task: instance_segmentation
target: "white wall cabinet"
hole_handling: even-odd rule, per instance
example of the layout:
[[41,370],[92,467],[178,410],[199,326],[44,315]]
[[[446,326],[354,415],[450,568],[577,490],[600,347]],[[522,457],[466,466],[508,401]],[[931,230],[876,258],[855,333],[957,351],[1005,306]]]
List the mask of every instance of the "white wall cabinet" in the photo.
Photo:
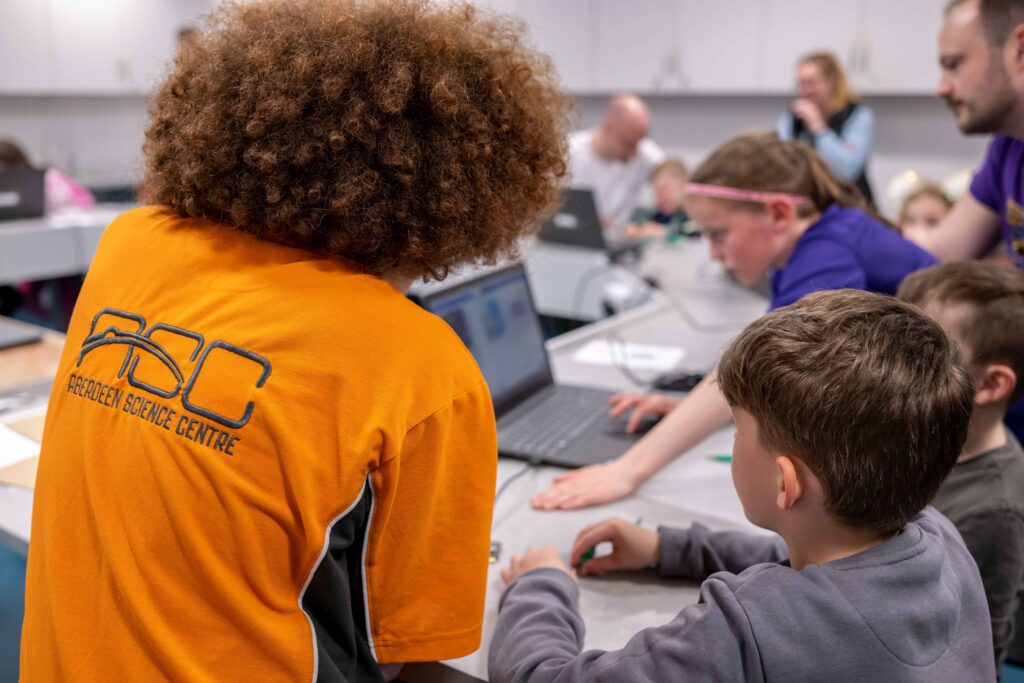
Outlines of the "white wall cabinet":
[[580,92],[594,89],[595,55],[594,0],[516,0],[515,9],[528,25],[535,45],[539,50],[550,55],[559,71],[563,85],[570,90]]
[[[627,90],[639,93],[776,94],[792,92],[795,61],[810,50],[831,49],[842,59],[856,88],[866,94],[928,94],[937,79],[936,39],[945,0],[477,0],[484,6],[519,15],[528,25],[534,45],[551,56],[566,87],[574,92],[598,94]],[[214,6],[218,0],[0,0],[0,94],[136,94],[150,91],[173,55],[175,30]]]
[[715,0],[711,2],[681,2],[675,23],[678,39],[676,44],[680,55],[680,66],[686,90],[707,93],[750,93],[760,90],[761,66],[763,47],[761,39],[764,9],[762,0]]
[[536,44],[551,54],[569,88],[582,93],[610,93],[627,90],[643,94],[666,93],[793,93],[795,63],[804,53],[829,49],[840,57],[857,89],[867,94],[930,94],[936,77],[936,42],[945,0],[639,0],[491,0],[505,11],[519,12],[534,33]]
[[146,93],[159,80],[173,56],[177,29],[214,6],[213,0],[21,0],[0,1],[0,93],[97,95]]
[[761,0],[718,0],[714,2],[680,2],[676,0],[636,0],[627,3],[620,0],[595,0],[596,40],[595,90],[600,92],[628,90],[640,92],[665,93],[701,92],[706,93],[735,92],[755,92],[758,88],[759,43],[758,34]]
[[66,93],[101,94],[147,92],[156,84],[174,54],[177,30],[215,3],[198,0],[89,0],[50,0],[54,36],[58,91]]
[[861,91],[868,93],[897,94],[932,94],[936,88],[940,74],[938,66],[938,34],[942,23],[944,2],[937,0],[864,0],[863,25],[861,30],[863,45],[862,60],[853,76],[854,85]]
[[35,94],[48,92],[54,87],[55,79],[51,49],[51,34],[48,23],[48,9],[45,1],[0,1],[0,91],[15,91]]
[[595,22],[595,61],[593,90],[600,91],[642,90],[651,92],[664,91],[677,91],[685,88],[677,44],[677,18],[680,3],[675,0],[634,0],[628,3],[617,0],[594,0],[592,9]]
[[797,60],[808,52],[828,49],[836,54],[850,73],[856,68],[859,56],[859,27],[860,4],[856,2],[824,2],[820,0],[764,0],[765,13],[761,31],[763,46],[763,68],[760,89],[775,92],[793,92],[795,88],[795,68]]

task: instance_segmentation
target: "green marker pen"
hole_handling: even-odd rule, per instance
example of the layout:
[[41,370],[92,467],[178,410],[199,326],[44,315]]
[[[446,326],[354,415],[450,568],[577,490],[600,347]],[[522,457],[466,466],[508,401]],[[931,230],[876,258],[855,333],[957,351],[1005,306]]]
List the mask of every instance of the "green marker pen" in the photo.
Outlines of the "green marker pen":
[[[580,556],[579,562],[577,566],[582,566],[586,562],[594,558],[596,547],[591,547]],[[642,522],[642,517],[635,520],[634,524],[639,526]]]
[[722,454],[713,454],[709,456],[712,460],[719,462],[732,462],[732,454],[724,453]]

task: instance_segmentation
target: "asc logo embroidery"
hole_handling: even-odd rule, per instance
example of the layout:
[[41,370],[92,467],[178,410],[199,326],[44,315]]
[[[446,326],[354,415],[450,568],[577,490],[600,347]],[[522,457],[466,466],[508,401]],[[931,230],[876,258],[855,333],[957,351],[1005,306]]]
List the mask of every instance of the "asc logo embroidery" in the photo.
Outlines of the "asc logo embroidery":
[[[128,393],[125,397],[125,390],[72,372],[68,384],[68,392],[145,420],[187,439],[231,455],[240,436],[228,431],[242,429],[251,419],[256,404],[252,401],[247,401],[240,414],[225,414],[226,408],[200,404],[194,396],[204,371],[211,366],[210,359],[224,353],[255,365],[254,374],[259,373],[253,386],[257,389],[263,388],[272,371],[271,363],[264,357],[223,340],[217,340],[207,344],[201,333],[159,322],[148,327],[144,316],[111,308],[104,308],[94,316],[89,333],[82,343],[75,368],[80,368],[89,354],[111,346],[127,347],[116,379],[127,377],[128,384],[144,394]],[[167,348],[167,334],[188,341],[191,348],[187,362],[195,364],[187,378],[181,364]],[[139,362],[143,356],[154,359],[167,370],[173,383],[166,382],[162,387],[153,377],[139,378]],[[145,394],[167,399],[180,398],[181,413],[163,402],[148,398]],[[199,415],[220,427],[216,427],[187,414]],[[157,341],[154,336],[164,339],[164,345]],[[98,329],[101,319],[105,325]]]

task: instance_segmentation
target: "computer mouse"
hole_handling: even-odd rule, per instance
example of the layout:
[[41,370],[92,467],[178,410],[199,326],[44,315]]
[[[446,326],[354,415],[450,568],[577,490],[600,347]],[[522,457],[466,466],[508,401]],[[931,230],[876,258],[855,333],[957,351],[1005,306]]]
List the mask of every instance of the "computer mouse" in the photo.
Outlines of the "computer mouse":
[[626,428],[630,414],[628,411],[622,415],[608,420],[606,432],[611,435],[632,437],[642,435],[649,431],[661,420],[662,416],[655,414],[647,414],[643,416],[632,433],[627,433]]
[[694,389],[704,378],[704,374],[699,373],[681,372],[674,372],[662,375],[655,379],[652,385],[653,389],[664,391],[688,392]]

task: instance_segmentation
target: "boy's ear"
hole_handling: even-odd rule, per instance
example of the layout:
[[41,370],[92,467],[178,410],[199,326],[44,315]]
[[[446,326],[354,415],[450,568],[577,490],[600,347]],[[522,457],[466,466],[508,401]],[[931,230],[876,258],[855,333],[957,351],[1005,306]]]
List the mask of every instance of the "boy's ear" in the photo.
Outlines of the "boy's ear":
[[776,456],[775,464],[778,470],[777,481],[777,507],[781,510],[789,510],[805,495],[805,484],[803,480],[803,472],[795,459],[785,455]]
[[985,366],[982,374],[976,381],[976,387],[975,404],[979,406],[989,405],[1006,399],[1012,394],[1017,382],[1016,374],[1012,368],[1006,365],[998,364],[990,364]]

